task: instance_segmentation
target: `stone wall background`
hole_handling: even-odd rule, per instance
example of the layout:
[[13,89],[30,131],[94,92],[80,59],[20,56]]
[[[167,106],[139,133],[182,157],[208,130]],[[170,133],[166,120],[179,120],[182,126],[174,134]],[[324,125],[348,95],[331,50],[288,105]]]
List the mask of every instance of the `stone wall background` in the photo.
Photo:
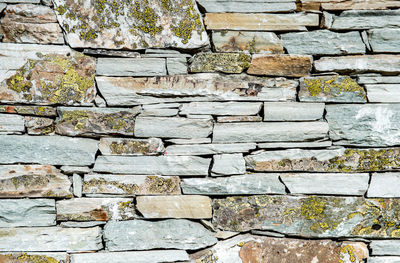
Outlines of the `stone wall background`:
[[400,132],[400,1],[336,0],[163,0],[108,1],[102,0],[0,0],[0,262],[69,262],[73,263],[130,262],[358,262],[381,263],[400,262]]

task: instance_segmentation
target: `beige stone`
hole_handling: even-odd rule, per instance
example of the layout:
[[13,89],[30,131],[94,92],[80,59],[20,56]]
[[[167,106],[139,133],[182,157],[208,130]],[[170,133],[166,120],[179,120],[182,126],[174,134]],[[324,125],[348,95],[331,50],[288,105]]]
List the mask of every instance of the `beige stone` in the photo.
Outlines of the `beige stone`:
[[400,7],[400,1],[388,0],[371,1],[369,0],[302,0],[301,2],[302,6],[302,10],[308,11],[313,10],[318,10],[321,8],[324,10],[338,11],[343,10],[372,10],[393,8]]
[[310,73],[312,65],[312,57],[305,55],[257,55],[253,57],[249,70],[248,68],[248,74],[259,75],[280,76],[299,77],[308,75]]

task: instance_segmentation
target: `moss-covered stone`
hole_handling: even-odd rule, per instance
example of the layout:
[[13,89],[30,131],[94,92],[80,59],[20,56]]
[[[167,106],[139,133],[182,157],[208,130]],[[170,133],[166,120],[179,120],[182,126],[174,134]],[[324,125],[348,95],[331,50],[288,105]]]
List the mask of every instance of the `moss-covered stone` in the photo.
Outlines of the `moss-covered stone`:
[[15,105],[17,106],[9,105],[0,105],[0,113],[16,113],[22,115],[26,115],[47,116],[56,116],[56,109],[52,107],[44,106],[23,106]]
[[250,66],[251,60],[251,56],[247,54],[239,53],[201,53],[197,54],[192,58],[190,68],[191,72],[197,73],[200,72],[212,72],[235,73],[241,73]]
[[0,255],[0,262],[4,262],[6,263],[10,262],[23,263],[65,263],[65,260],[60,260],[52,256],[44,254],[34,253],[10,253],[6,254]]

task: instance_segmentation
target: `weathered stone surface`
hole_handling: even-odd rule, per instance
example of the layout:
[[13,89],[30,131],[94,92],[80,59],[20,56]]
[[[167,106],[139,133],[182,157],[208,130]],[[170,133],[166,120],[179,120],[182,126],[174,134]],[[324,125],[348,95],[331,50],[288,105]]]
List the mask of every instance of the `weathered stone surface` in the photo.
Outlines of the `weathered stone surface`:
[[73,174],[73,193],[75,197],[82,197],[82,187],[83,183],[82,182],[82,178],[81,176],[77,174]]
[[[329,57],[323,57],[315,61],[314,62],[314,66],[317,72],[329,71],[333,71],[341,73],[347,73],[352,72],[358,73],[371,72],[394,73],[400,73],[400,55],[362,55],[364,56],[356,55],[351,56]],[[378,19],[383,20],[382,17]]]
[[166,148],[166,155],[205,155],[218,154],[235,153],[248,152],[256,148],[256,143],[237,143],[235,144],[202,144],[180,145],[171,145]]
[[[279,54],[284,53],[282,43],[275,33],[271,32],[263,32],[231,31],[216,31],[212,33],[213,44],[217,52],[235,52],[242,51],[252,53],[264,53]],[[253,6],[253,2],[252,4],[247,3],[247,6]]]
[[123,78],[95,77],[99,90],[106,100],[109,106],[134,105],[166,102],[187,101],[248,101],[294,101],[296,97],[296,89],[298,82],[293,80],[289,80],[282,78],[267,78],[244,75],[232,75],[228,76],[217,74],[208,74],[207,73],[183,76],[171,76],[155,78]]
[[59,252],[52,252],[54,253],[48,252],[27,252],[29,253],[23,252],[3,252],[1,253],[0,254],[0,262],[9,263],[17,262],[20,263],[42,262],[61,263],[65,263],[69,262],[68,259],[67,253]]
[[368,188],[369,178],[369,174],[365,173],[350,174],[342,173],[323,173],[319,174],[300,173],[296,174],[281,174],[280,177],[289,190],[291,194],[317,194],[340,195],[356,195],[361,196],[365,194]]
[[207,13],[204,21],[208,29],[221,30],[227,29],[228,30],[238,30],[261,31],[285,31],[289,30],[298,31],[306,31],[306,26],[319,26],[319,14],[304,13],[282,14],[252,14],[230,13]]
[[366,244],[359,242],[336,242],[329,240],[307,240],[287,238],[287,239],[280,238],[253,236],[245,233],[245,235],[240,235],[226,241],[222,241],[210,248],[203,250],[191,255],[191,260],[198,262],[212,262],[214,261],[223,263],[236,262],[246,263],[257,262],[280,262],[284,263],[291,262],[315,262],[334,263],[338,262],[343,263],[362,263],[368,256],[368,249]]
[[329,124],[329,131],[330,138],[334,141],[334,145],[347,145],[370,146],[387,146],[396,145],[400,143],[399,131],[400,127],[400,119],[398,118],[400,111],[400,105],[392,104],[377,104],[355,105],[343,105],[327,105],[326,109],[327,113],[325,117]]
[[172,138],[197,138],[208,137],[212,132],[213,124],[211,120],[201,119],[180,118],[176,117],[137,117],[135,125],[134,133],[136,137],[149,137]]
[[97,221],[120,220],[129,220],[134,218],[135,214],[135,207],[132,199],[126,198],[73,198],[75,199],[57,201],[56,205],[57,207],[57,221]]
[[364,89],[360,86],[351,78],[347,76],[340,76],[334,75],[332,76],[307,77],[300,79],[300,86],[299,97],[300,101],[309,102],[347,102],[345,103],[354,102],[358,103],[361,102],[366,102],[366,94]]
[[265,149],[287,148],[323,148],[332,146],[332,142],[331,141],[327,141],[321,140],[322,141],[306,142],[286,142],[266,143],[258,143],[257,146],[258,148]]
[[92,253],[70,254],[70,263],[106,263],[110,262],[117,263],[122,263],[129,262],[133,260],[138,263],[147,263],[151,262],[155,263],[176,262],[178,261],[181,262],[189,260],[189,257],[186,251],[180,250],[153,250],[149,251],[140,251],[118,252]]
[[205,9],[207,13],[212,13],[239,12],[243,13],[250,12],[254,13],[261,12],[288,12],[296,10],[296,5],[294,0],[274,1],[260,1],[238,0],[233,1],[225,0],[199,0],[198,3]]
[[118,173],[125,174],[158,175],[178,175],[182,176],[187,175],[207,175],[211,159],[192,156],[99,156],[96,160],[94,171],[97,172]]
[[4,16],[1,21],[0,27],[0,31],[4,36],[2,42],[21,43],[53,44],[64,44],[64,40],[61,28],[57,22],[55,14],[52,8],[46,6],[30,4],[18,4],[16,5],[8,5],[4,12]]
[[312,57],[304,55],[291,55],[284,54],[280,55],[254,55],[252,59],[250,67],[247,72],[249,74],[258,75],[281,76],[297,77],[301,77],[309,74],[311,70],[312,64]]
[[78,222],[73,221],[69,221],[67,222],[60,222],[59,226],[66,228],[88,228],[96,226],[102,226],[106,224],[106,221],[82,221],[76,221]]
[[94,163],[95,157],[97,150],[97,141],[91,139],[75,138],[71,138],[59,136],[29,136],[5,135],[0,137],[0,164],[27,163],[47,164],[56,165],[90,165]]
[[0,0],[0,3],[6,3],[10,4],[19,3],[27,3],[38,4],[41,2],[38,0]]
[[166,63],[166,64],[168,75],[183,75],[188,73],[188,66],[187,59],[185,58],[167,58]]
[[85,166],[61,166],[60,170],[61,169],[65,174],[71,174],[69,175],[76,173],[81,174],[88,173],[92,170],[89,167]]
[[76,136],[95,136],[107,134],[128,135],[133,135],[135,117],[140,110],[140,107],[128,108],[106,108],[84,107],[75,108],[69,107],[58,107],[57,110],[59,117],[56,124],[56,133],[61,135]]
[[25,118],[25,125],[27,129],[27,133],[30,135],[45,135],[54,134],[55,127],[54,120],[49,118],[37,117],[32,117],[28,116],[26,117]]
[[0,198],[27,197],[60,197],[58,198],[72,197],[72,194],[70,190],[71,183],[66,175],[62,174],[59,170],[52,166],[46,165],[2,165],[0,168]]
[[13,200],[9,199],[2,199],[0,202],[0,227],[9,227],[32,226],[49,226],[56,225],[56,218],[55,201],[47,199],[17,199]]
[[17,115],[4,114],[0,114],[0,134],[20,134],[25,132],[25,127],[24,125],[25,121],[23,116]]
[[53,104],[81,105],[91,105],[95,95],[94,72],[95,74],[95,59],[74,51],[65,46],[49,45],[14,44],[0,43],[0,103],[7,103]]
[[258,173],[254,174],[249,174],[236,176],[212,178],[195,178],[183,179],[181,186],[184,194],[218,195],[233,195],[264,194],[285,194],[285,187],[279,180],[279,174],[269,173]]
[[221,117],[217,117],[217,122],[226,123],[243,122],[260,122],[262,121],[262,117],[260,116],[223,116]]
[[140,116],[143,117],[173,117],[178,115],[179,109],[177,108],[155,108],[153,109],[145,109],[141,112]]
[[300,121],[315,120],[322,119],[325,107],[324,103],[307,103],[287,102],[283,102],[275,103],[272,102],[268,103],[264,103],[264,121]]
[[186,195],[182,196],[140,196],[136,198],[137,206],[138,211],[146,218],[181,218],[200,219],[204,219],[211,218],[212,216],[211,200],[209,197],[197,195]]
[[383,53],[384,52],[391,53],[389,52],[400,53],[400,43],[399,45],[400,37],[400,29],[390,28],[385,28],[383,29],[372,29],[368,31],[368,39],[372,49],[375,52]]
[[246,170],[245,163],[245,161],[243,157],[243,154],[239,153],[235,154],[228,154],[214,155],[213,158],[213,164],[211,172],[212,172],[212,176],[233,175],[237,175],[244,174]]
[[177,195],[181,194],[180,185],[180,180],[178,176],[160,176],[138,175],[121,175],[99,174],[88,174],[84,176],[83,187],[83,194],[110,194],[117,195],[115,194],[126,195]]
[[4,228],[0,229],[0,251],[10,252],[15,251],[72,251],[88,251],[99,250],[103,248],[101,236],[102,236],[100,227],[88,228],[72,228],[50,227],[34,227],[30,228]]
[[329,1],[323,0],[302,0],[302,10],[319,10],[321,6],[322,10],[330,10],[334,11],[345,10],[349,10],[353,9],[355,10],[384,9],[400,7],[400,3],[395,0],[383,0],[370,2],[369,0],[327,0]]
[[316,140],[325,138],[327,136],[328,128],[328,124],[325,122],[283,122],[261,123],[252,122],[248,123],[217,123],[214,125],[213,138],[213,143],[230,142],[284,142],[297,141]]
[[254,115],[258,114],[262,107],[262,103],[258,102],[192,102],[188,104],[183,104],[180,110],[180,115],[188,115],[193,114],[206,115],[210,114],[211,115]]
[[193,73],[209,72],[236,73],[241,73],[250,66],[251,56],[241,53],[201,53],[199,54],[195,54],[190,60],[190,71]]
[[392,256],[384,256],[382,257],[369,257],[368,259],[368,263],[400,263],[400,257]]
[[400,197],[399,189],[400,185],[400,173],[373,173],[371,177],[371,180],[367,195],[369,197]]
[[[350,10],[342,12],[339,16],[334,17],[334,20],[331,29],[338,30],[350,30],[354,29],[357,30],[375,28],[387,28],[396,27],[400,26],[400,10]],[[386,19],[381,19],[383,15]]]
[[100,140],[99,149],[103,155],[160,155],[165,151],[164,146],[162,140],[157,138],[141,139],[117,138],[113,138],[101,138]]
[[366,84],[365,87],[367,91],[367,94],[369,102],[376,102],[391,103],[395,103],[400,102],[400,84]]
[[399,238],[399,232],[397,228],[398,212],[400,208],[400,201],[396,199],[367,199],[360,197],[309,196],[273,196],[259,195],[255,196],[230,197],[223,199],[215,199],[213,206],[213,224],[224,230],[235,231],[246,231],[252,229],[272,230],[281,233],[306,237],[362,237]]
[[11,105],[0,105],[0,112],[3,113],[16,113],[20,115],[27,115],[48,116],[56,116],[56,109],[51,107],[45,106],[23,106],[15,105],[17,106]]
[[179,249],[189,249],[191,250],[198,249],[215,244],[217,241],[212,232],[205,229],[201,224],[187,220],[181,219],[168,219],[170,220],[154,221],[137,220],[120,222],[110,222],[106,224],[104,231],[104,237],[106,244],[106,248],[110,251],[137,250],[144,250],[161,248],[166,249],[172,248]]
[[330,172],[358,172],[400,170],[400,148],[384,148],[362,149],[348,149],[337,147],[336,148],[316,150],[310,150],[294,149],[274,151],[268,151],[246,156],[245,158],[248,169],[256,171],[297,171]]
[[333,55],[356,54],[364,54],[366,47],[362,40],[359,32],[338,33],[327,30],[319,30],[317,31],[293,33],[282,34],[281,37],[283,44],[289,54],[319,55]]
[[98,58],[96,73],[97,75],[112,76],[122,77],[135,76],[160,76],[167,75],[165,60],[166,59],[160,58],[104,58]]
[[393,84],[400,83],[400,76],[383,76],[379,74],[373,73],[369,73],[371,74],[361,74],[357,76],[357,82],[360,84]]
[[371,255],[400,255],[400,240],[372,240],[370,244],[371,251]]
[[7,4],[3,3],[4,0],[1,1],[3,2],[0,2],[0,12],[2,12],[7,6]]

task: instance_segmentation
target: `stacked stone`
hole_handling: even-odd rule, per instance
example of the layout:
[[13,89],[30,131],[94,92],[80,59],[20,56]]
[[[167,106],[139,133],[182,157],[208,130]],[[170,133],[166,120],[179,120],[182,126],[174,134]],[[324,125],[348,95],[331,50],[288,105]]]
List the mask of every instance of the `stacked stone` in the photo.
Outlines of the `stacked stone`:
[[107,262],[298,262],[387,263],[400,261],[400,76],[400,2],[391,0],[372,1],[366,0],[154,0],[119,1],[59,0],[0,0],[0,207],[0,262],[102,263]]

